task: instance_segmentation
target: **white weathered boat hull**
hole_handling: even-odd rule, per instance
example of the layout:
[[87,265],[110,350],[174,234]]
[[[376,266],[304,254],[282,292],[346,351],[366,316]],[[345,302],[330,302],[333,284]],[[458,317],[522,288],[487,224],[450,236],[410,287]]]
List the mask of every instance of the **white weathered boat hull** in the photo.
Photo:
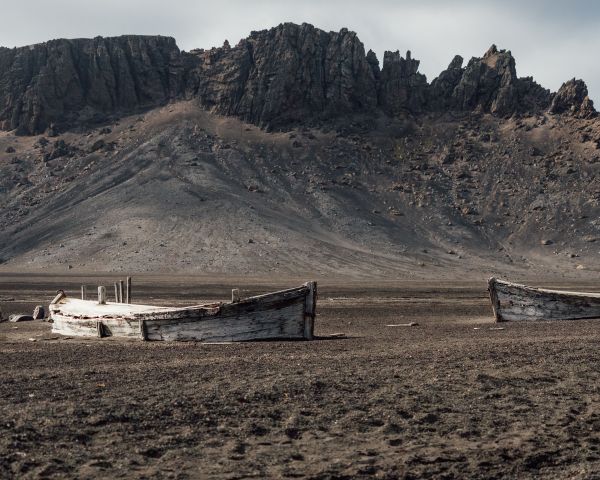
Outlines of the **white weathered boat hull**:
[[310,282],[300,287],[250,298],[233,303],[180,308],[157,307],[111,303],[100,305],[94,302],[57,297],[50,306],[54,333],[72,336],[94,336],[137,337],[145,340],[218,342],[275,339],[312,339],[313,335],[316,301],[316,282]]
[[600,318],[600,294],[552,290],[511,283],[491,278],[488,282],[488,289],[496,322],[511,321],[536,320],[571,320]]

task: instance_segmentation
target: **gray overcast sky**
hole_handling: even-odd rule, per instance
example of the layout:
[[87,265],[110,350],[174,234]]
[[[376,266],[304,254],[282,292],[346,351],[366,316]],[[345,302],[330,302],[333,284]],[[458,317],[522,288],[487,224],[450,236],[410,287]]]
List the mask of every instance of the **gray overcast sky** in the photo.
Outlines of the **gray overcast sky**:
[[452,1],[430,0],[303,0],[252,1],[158,0],[0,0],[2,27],[0,31],[0,45],[9,47],[26,45],[62,37],[68,38],[118,35],[127,33],[172,35],[182,49],[219,47],[226,38],[233,44],[253,30],[268,28],[286,21],[311,23],[324,30],[337,30],[346,27],[357,32],[366,49],[373,48],[381,62],[384,50],[412,51],[413,57],[421,60],[421,71],[431,80],[448,65],[454,54],[460,54],[467,60],[473,56],[481,56],[492,43],[511,51],[516,58],[518,76],[532,76],[545,87],[555,91],[565,81],[573,77],[582,78],[587,82],[591,96],[600,108],[600,68],[598,64],[600,45],[600,2],[589,0],[544,1],[538,0],[456,0]]

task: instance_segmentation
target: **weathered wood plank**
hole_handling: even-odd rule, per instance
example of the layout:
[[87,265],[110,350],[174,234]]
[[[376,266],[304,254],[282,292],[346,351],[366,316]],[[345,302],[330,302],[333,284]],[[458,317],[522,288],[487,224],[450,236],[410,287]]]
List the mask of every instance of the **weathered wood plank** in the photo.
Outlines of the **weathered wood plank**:
[[309,282],[304,285],[308,287],[308,292],[305,297],[304,327],[304,337],[308,340],[312,340],[314,333],[314,322],[316,314],[317,282]]
[[145,320],[148,331],[147,339],[152,340],[177,340],[182,341],[191,340],[214,341],[242,341],[279,338],[284,339],[300,339],[304,337],[304,303],[296,303],[278,311],[257,312],[249,316],[242,315],[225,318],[217,317],[211,317],[198,321],[180,321],[176,323]]
[[67,296],[63,290],[59,290],[57,293],[57,294],[54,299],[50,302],[50,305],[57,304]]
[[232,289],[232,295],[231,302],[233,303],[237,303],[239,302],[241,298],[239,289]]

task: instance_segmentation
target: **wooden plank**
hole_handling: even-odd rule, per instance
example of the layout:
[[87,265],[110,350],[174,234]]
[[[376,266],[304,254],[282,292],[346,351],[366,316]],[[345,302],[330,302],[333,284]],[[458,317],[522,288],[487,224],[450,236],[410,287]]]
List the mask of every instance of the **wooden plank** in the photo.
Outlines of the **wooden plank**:
[[57,304],[63,299],[66,298],[66,295],[64,291],[60,289],[54,299],[50,302],[50,305]]
[[106,303],[106,288],[103,286],[99,286],[98,289],[98,304],[101,305],[105,305]]
[[148,340],[148,332],[147,328],[146,321],[142,319],[143,320],[139,320],[139,328],[140,336],[144,341]]
[[488,280],[488,290],[491,303],[493,311],[495,322],[501,322],[502,318],[500,312],[500,308],[499,301],[497,293],[496,284],[497,280],[493,277]]
[[197,340],[214,342],[215,341],[242,341],[272,339],[304,339],[304,302],[288,306],[284,309],[277,311],[258,312],[252,315],[232,317],[225,319],[218,317],[208,317],[201,321],[182,321],[175,323],[146,320],[149,340],[172,340],[184,341]]
[[238,303],[240,300],[240,293],[239,289],[232,289],[232,295],[231,302],[234,303]]
[[305,297],[304,327],[304,338],[308,340],[312,340],[314,335],[314,322],[316,314],[317,282],[309,282],[304,285],[309,289]]
[[53,314],[52,332],[70,336],[86,336],[88,337],[97,336],[97,321],[92,319],[88,320],[81,320],[75,321],[69,317],[65,317],[59,314]]

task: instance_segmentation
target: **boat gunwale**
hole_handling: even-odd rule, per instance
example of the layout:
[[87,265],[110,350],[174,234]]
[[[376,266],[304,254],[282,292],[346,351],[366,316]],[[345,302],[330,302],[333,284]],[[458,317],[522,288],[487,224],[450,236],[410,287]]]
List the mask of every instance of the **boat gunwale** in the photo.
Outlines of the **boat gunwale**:
[[[113,306],[126,306],[156,308],[152,310],[135,312],[127,311],[121,312],[117,311],[102,313],[92,311],[88,314],[70,313],[61,309],[60,305],[68,305],[68,301],[86,302],[98,306],[98,303],[92,300],[83,300],[70,298],[63,294],[58,300],[50,304],[51,315],[60,315],[63,319],[80,320],[123,320],[138,321],[142,320],[161,321],[180,321],[186,317],[181,315],[192,315],[198,319],[205,317],[211,317],[223,314],[227,315],[232,310],[236,310],[263,303],[268,304],[270,298],[293,295],[293,299],[300,298],[310,293],[310,288],[306,285],[300,286],[245,298],[236,302],[225,302],[195,305],[183,307],[167,307],[138,304],[125,304],[110,302],[104,305]],[[173,315],[173,318],[152,318],[157,315]],[[67,300],[64,304],[60,302]]]
[[488,282],[490,288],[494,288],[498,284],[510,287],[518,288],[533,293],[538,293],[565,296],[575,296],[584,298],[586,297],[600,299],[600,292],[576,292],[564,290],[557,290],[540,287],[533,287],[528,285],[515,283],[491,277]]

